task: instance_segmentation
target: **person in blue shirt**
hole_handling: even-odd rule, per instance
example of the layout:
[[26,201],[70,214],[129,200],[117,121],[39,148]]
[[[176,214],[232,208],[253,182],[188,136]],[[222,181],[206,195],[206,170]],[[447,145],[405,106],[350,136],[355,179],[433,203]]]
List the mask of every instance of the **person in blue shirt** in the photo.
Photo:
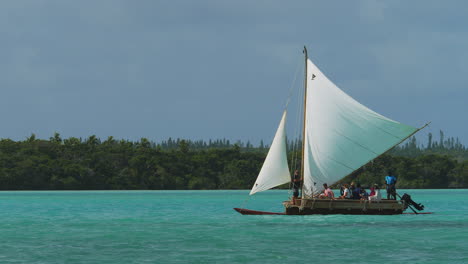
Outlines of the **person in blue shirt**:
[[358,184],[356,186],[352,192],[352,199],[356,199],[357,200],[361,199],[361,187],[360,183],[356,183]]
[[395,176],[391,175],[393,173],[388,173],[391,174],[385,177],[385,178],[387,194],[387,198],[388,200],[393,199],[391,200],[396,200],[396,188],[395,186],[397,182],[397,178]]

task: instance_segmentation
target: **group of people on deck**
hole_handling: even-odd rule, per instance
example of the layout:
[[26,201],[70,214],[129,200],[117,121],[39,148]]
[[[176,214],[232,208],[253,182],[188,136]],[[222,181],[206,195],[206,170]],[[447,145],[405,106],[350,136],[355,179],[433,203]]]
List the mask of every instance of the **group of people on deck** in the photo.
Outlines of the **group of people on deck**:
[[381,194],[379,186],[376,184],[370,188],[370,193],[367,192],[365,188],[362,188],[360,184],[355,184],[353,181],[350,185],[346,183],[341,186],[340,191],[340,196],[336,197],[333,192],[326,183],[323,184],[324,190],[317,196],[318,198],[337,199],[343,199],[364,200],[377,201],[381,200]]
[[[365,188],[361,187],[359,183],[355,184],[353,181],[350,185],[346,183],[341,186],[340,191],[340,196],[336,198],[334,193],[327,183],[323,183],[323,189],[320,194],[313,196],[317,198],[332,199],[349,199],[360,200],[379,201],[383,198],[378,184],[374,184],[370,189],[370,193],[367,192]],[[387,200],[396,200],[396,190],[395,186],[397,181],[396,177],[390,175],[385,177],[385,181],[387,189]],[[292,180],[294,192],[293,193],[293,201],[299,197],[299,189],[302,183],[302,179],[299,175],[297,169]]]

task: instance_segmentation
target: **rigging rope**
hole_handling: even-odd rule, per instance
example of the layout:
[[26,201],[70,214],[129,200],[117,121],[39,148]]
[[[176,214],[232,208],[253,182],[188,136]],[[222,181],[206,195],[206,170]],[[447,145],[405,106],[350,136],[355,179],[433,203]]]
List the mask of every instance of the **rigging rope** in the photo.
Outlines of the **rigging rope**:
[[[298,150],[300,146],[300,136],[301,126],[302,122],[300,122],[302,114],[303,102],[302,98],[304,93],[303,89],[299,89],[300,92],[297,93],[297,97],[296,99],[298,103],[297,103],[294,126],[293,125],[294,129],[292,140],[293,138],[293,144],[291,156],[291,175],[294,175],[295,170],[297,170],[298,158]],[[291,194],[292,190],[292,183],[291,181],[289,191],[289,195]],[[300,60],[298,65],[302,64]],[[296,70],[296,76],[298,71],[299,70]]]
[[290,102],[293,92],[295,84],[297,77],[298,71],[301,64],[299,60],[299,63],[297,64],[293,79],[291,86],[289,90],[288,98],[285,106],[285,108],[286,110]]
[[[298,73],[300,68],[301,62],[300,60],[296,60],[298,61],[295,71],[294,75],[289,91],[288,96],[284,110],[285,109],[286,111],[288,107],[292,97],[296,82]],[[290,181],[289,185],[289,189],[288,195],[290,195],[292,190],[292,181]],[[294,155],[296,145],[294,142],[292,147],[293,151],[292,155]],[[294,160],[294,156],[292,156],[291,159],[292,162]],[[291,172],[291,176],[293,174],[294,168],[293,168]]]
[[296,116],[294,137],[296,138],[296,142],[294,152],[293,151],[294,157],[294,170],[296,170],[298,165],[297,166],[298,154],[297,152],[300,147],[302,150],[302,144],[299,144],[301,139],[302,141],[301,134],[302,128],[301,130],[302,123],[301,121],[303,114],[302,110],[304,106],[304,100],[299,100],[305,96],[305,92],[302,88],[301,91],[297,96],[298,106],[296,110]]
[[240,208],[244,208],[245,204],[249,201],[247,200],[250,200],[251,197],[249,194],[241,205]]

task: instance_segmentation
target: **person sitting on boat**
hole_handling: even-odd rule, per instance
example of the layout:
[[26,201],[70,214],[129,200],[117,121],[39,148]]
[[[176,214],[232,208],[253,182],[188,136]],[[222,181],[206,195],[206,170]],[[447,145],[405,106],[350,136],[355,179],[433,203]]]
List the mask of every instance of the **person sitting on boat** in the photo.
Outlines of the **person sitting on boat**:
[[294,175],[292,180],[293,190],[293,204],[295,204],[295,200],[299,197],[299,190],[301,187],[302,182],[302,178],[300,177],[299,172],[298,170],[295,170]]
[[350,193],[350,197],[351,199],[355,188],[355,184],[356,183],[352,182],[351,183],[348,188],[349,188]]
[[319,198],[325,198],[332,199],[334,198],[334,194],[332,190],[328,187],[327,183],[324,183],[323,185],[324,189],[320,195],[319,194]]
[[[386,186],[387,194],[387,199],[397,200],[396,199],[396,190],[395,186],[397,181],[396,177],[392,175],[389,175],[385,177]],[[393,173],[388,173],[391,174]]]
[[[362,188],[360,192],[360,199],[363,200],[368,200],[369,194],[365,189],[366,188]],[[375,192],[374,193],[375,195]]]
[[337,198],[341,199],[350,199],[351,197],[351,192],[348,187],[348,184],[344,184],[344,187],[343,194]]
[[374,195],[371,195],[368,197],[369,201],[380,201],[381,199],[381,195],[379,186],[376,184],[374,184]]
[[359,182],[353,190],[352,188],[352,199],[359,200],[361,197],[361,186]]

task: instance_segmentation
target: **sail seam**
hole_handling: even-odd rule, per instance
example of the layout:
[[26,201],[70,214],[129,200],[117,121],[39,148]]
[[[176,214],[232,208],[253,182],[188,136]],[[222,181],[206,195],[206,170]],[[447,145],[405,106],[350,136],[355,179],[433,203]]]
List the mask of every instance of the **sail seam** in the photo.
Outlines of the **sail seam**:
[[[378,126],[374,125],[374,127],[387,134],[392,136],[397,139],[401,140],[402,138],[395,135],[385,130]],[[394,121],[396,123],[400,125],[404,125],[405,124],[400,123],[393,120],[391,121]],[[386,119],[379,117],[378,118],[382,120],[386,120]]]
[[350,175],[359,169],[363,167],[373,160],[374,160],[383,155],[392,149],[396,146],[400,144],[407,139],[426,127],[430,124],[430,123],[431,122],[427,123],[422,127],[418,129],[415,129],[411,134],[406,137],[402,139],[391,147],[382,152],[377,156],[373,158],[368,160],[356,169],[355,168],[352,172],[337,180],[338,181]]
[[363,148],[364,149],[369,151],[377,155],[379,154],[377,153],[365,146],[355,141],[339,132],[335,129],[334,131],[335,133],[340,135],[346,138],[347,139],[351,142]]

